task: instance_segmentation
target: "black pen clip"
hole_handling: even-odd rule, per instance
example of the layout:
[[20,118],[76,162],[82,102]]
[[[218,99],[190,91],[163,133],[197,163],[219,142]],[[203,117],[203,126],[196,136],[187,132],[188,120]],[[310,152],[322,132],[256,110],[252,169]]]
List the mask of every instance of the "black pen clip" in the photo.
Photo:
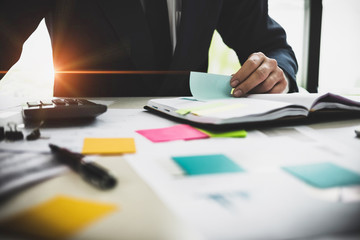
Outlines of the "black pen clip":
[[23,140],[24,138],[24,136],[22,132],[17,130],[17,124],[11,122],[7,124],[9,129],[8,131],[5,131],[5,139],[8,140],[12,141]]

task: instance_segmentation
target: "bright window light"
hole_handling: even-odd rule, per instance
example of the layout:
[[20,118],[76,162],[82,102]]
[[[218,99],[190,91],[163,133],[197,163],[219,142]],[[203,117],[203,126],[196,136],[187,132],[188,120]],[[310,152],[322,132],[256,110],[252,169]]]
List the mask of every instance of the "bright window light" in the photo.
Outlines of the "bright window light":
[[45,25],[44,19],[39,25],[35,32],[30,36],[24,44],[22,53],[19,60],[8,72],[0,82],[0,93],[3,95],[9,95],[18,97],[45,98],[53,96],[54,74],[54,71],[52,55],[51,44],[48,32]]
[[342,94],[355,94],[360,95],[360,73],[359,69],[360,37],[360,30],[359,26],[360,20],[360,1],[356,0],[346,0],[342,1],[332,0],[323,1],[323,13],[320,58],[319,81],[319,91],[325,92],[327,91],[336,92]]

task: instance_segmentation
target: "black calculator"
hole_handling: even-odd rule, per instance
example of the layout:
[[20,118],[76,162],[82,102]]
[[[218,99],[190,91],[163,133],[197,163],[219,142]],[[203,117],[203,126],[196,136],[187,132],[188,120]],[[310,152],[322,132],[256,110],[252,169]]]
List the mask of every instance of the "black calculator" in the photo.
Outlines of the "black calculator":
[[46,121],[51,120],[74,119],[79,119],[94,118],[103,113],[107,111],[107,106],[105,105],[95,103],[91,101],[85,99],[65,98],[58,98],[56,99],[35,101],[33,102],[28,102],[23,106],[22,111],[22,116],[25,121]]

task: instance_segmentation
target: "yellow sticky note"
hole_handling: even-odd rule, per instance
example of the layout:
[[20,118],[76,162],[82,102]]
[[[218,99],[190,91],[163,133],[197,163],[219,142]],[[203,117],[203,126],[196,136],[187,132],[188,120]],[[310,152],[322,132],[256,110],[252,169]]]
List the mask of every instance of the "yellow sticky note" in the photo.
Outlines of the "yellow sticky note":
[[72,197],[58,196],[40,205],[20,213],[0,223],[0,227],[1,231],[23,236],[27,238],[36,239],[62,239],[67,238],[86,226],[104,216],[116,210],[116,206],[112,204],[107,204],[71,198]]
[[232,110],[244,108],[246,105],[242,103],[235,103],[233,104],[225,104],[222,106],[215,107],[211,108],[204,109],[200,109],[193,111],[191,111],[193,114],[201,116],[204,115],[212,114]]
[[185,115],[192,112],[204,110],[217,108],[218,107],[226,106],[226,103],[222,102],[217,102],[213,103],[205,104],[203,105],[191,108],[180,109],[175,112],[179,114],[181,115]]
[[82,152],[84,154],[90,154],[111,155],[127,153],[135,153],[136,149],[135,148],[135,142],[133,138],[85,138],[84,141]]

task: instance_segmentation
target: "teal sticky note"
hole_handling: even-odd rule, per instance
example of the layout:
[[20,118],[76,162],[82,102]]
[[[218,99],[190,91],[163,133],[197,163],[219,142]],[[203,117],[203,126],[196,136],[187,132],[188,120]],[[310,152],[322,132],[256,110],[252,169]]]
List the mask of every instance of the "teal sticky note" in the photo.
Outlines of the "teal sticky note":
[[189,175],[211,174],[222,173],[226,173],[243,172],[244,170],[230,159],[226,156],[222,154],[218,154],[214,155],[207,155],[185,156],[176,156],[171,158]]
[[230,82],[231,76],[215,74],[196,72],[190,72],[190,89],[192,94],[195,99],[200,100],[222,99],[227,98],[232,98],[231,93],[232,87],[230,86]]
[[336,165],[331,163],[319,163],[315,164],[295,166],[283,167],[284,170],[288,172],[307,183],[315,187],[320,188],[326,188],[337,187],[360,184],[360,175],[357,173]]

